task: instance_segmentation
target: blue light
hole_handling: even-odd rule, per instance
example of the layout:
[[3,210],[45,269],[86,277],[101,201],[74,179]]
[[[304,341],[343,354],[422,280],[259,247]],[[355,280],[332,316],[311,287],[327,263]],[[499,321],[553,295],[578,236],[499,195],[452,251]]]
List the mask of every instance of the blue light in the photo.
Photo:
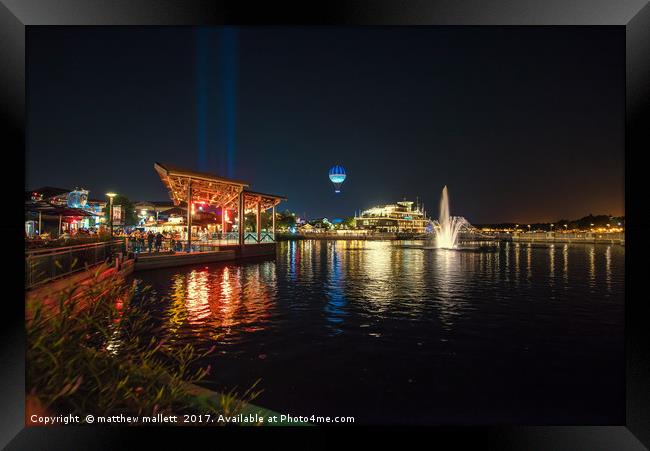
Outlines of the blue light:
[[331,182],[335,184],[336,192],[340,192],[340,185],[345,181],[346,177],[346,173],[343,167],[339,165],[336,165],[329,169],[329,178]]
[[[238,32],[236,27],[222,27],[221,29],[201,27],[197,29],[196,40],[196,103],[198,168],[203,171],[214,170],[229,177],[234,177],[237,141],[238,41]],[[218,49],[214,44],[215,40],[219,43]],[[219,84],[215,85],[217,79]]]
[[198,166],[199,170],[207,170],[207,95],[208,85],[207,74],[209,38],[207,29],[203,28],[198,28],[196,38],[197,38],[196,47],[196,79],[197,136],[198,158]]
[[226,160],[225,169],[228,177],[234,177],[235,158],[236,148],[237,86],[238,58],[238,33],[236,28],[232,27],[224,27],[221,33],[220,40],[221,46],[220,50],[221,66],[221,91],[223,99],[222,106],[225,119],[225,154]]

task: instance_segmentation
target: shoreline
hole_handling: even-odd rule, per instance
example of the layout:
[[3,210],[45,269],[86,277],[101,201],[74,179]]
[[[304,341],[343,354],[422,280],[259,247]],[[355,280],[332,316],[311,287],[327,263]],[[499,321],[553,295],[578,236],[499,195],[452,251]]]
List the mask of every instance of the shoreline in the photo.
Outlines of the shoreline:
[[[554,233],[533,233],[529,234],[516,234],[508,235],[502,234],[491,236],[471,236],[459,237],[459,242],[501,242],[524,243],[549,243],[572,244],[617,244],[625,246],[625,234],[612,234],[613,236],[606,234],[587,233],[581,234],[560,234],[556,236]],[[357,234],[339,234],[323,233],[301,234],[278,234],[275,241],[328,240],[394,241],[413,240],[428,241],[434,239],[430,234],[398,234],[392,233],[355,235]]]

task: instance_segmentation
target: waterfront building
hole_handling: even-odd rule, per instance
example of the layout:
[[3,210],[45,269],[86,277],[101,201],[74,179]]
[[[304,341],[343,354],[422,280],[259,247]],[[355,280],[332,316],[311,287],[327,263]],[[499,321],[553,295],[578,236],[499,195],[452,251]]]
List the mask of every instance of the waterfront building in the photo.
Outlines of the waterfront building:
[[[156,162],[154,168],[168,191],[172,202],[178,207],[185,202],[186,210],[185,228],[188,242],[186,247],[191,250],[191,244],[197,226],[194,217],[199,221],[206,219],[216,230],[236,232],[236,240],[243,253],[247,244],[275,242],[275,208],[285,197],[267,193],[251,191],[247,182],[223,177],[209,173],[196,171]],[[245,231],[245,213],[253,213],[255,223],[252,232]],[[262,213],[271,209],[271,228],[262,225]],[[220,211],[221,226],[219,226],[216,216],[209,216],[210,211]],[[205,223],[205,227],[209,232],[209,228]]]
[[330,230],[333,226],[329,219],[325,217],[321,218],[318,218],[310,221],[307,223],[313,227],[312,231],[315,232],[324,232]]
[[[138,201],[133,204],[135,214],[137,218],[137,227],[154,226],[167,221],[175,213],[180,216],[186,215],[179,207],[174,206],[173,202],[171,200],[167,201]],[[184,203],[182,207],[187,207]]]
[[312,225],[308,223],[304,223],[297,226],[297,231],[301,233],[311,233],[315,231],[315,227]]
[[414,202],[405,200],[396,203],[378,206],[362,211],[360,215],[355,216],[356,228],[362,230],[371,230],[377,232],[400,233],[425,233],[430,221],[419,205],[414,206]]
[[152,217],[157,220],[169,210],[174,208],[174,203],[171,200],[167,201],[139,201],[134,203],[133,205],[136,214],[139,219],[140,220],[145,218],[145,222],[150,221]]
[[[187,203],[183,201],[179,202],[179,206],[174,206],[173,201],[139,201],[134,204],[135,213],[138,219],[137,228],[155,232],[168,232],[177,233],[181,236],[186,236],[187,228]],[[194,237],[205,234],[229,233],[233,228],[234,211],[213,206],[201,201],[197,201],[192,204],[192,232]]]
[[25,208],[26,212],[25,225],[25,232],[27,236],[41,235],[46,232],[57,235],[62,232],[72,232],[84,229],[97,229],[106,222],[105,215],[106,200],[89,197],[89,190],[75,188],[74,190],[62,188],[46,186],[25,192]]

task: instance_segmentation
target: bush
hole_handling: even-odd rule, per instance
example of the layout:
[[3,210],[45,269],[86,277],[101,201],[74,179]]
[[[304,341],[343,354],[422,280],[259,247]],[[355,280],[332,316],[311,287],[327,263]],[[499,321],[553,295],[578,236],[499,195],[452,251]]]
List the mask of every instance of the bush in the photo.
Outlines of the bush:
[[34,413],[41,415],[103,415],[179,415],[185,413],[235,415],[259,393],[249,389],[239,398],[233,392],[221,396],[218,404],[191,393],[195,387],[191,385],[203,380],[210,372],[210,368],[196,368],[196,361],[210,354],[212,350],[200,351],[189,345],[179,347],[171,346],[164,339],[144,338],[158,336],[156,326],[149,313],[151,304],[157,301],[146,288],[136,299],[134,287],[113,276],[102,281],[97,280],[82,294],[78,288],[70,288],[54,302],[37,299],[28,301],[26,371],[27,419]]

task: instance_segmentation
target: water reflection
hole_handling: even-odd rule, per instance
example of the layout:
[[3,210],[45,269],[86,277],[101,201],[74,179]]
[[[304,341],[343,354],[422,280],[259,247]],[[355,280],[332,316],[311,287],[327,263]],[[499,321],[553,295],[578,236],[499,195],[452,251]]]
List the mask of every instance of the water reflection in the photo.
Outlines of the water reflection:
[[520,266],[520,255],[521,247],[519,243],[516,243],[514,253],[515,251],[515,270],[514,274],[515,278],[515,284],[517,288],[519,286]]
[[185,272],[177,272],[172,275],[172,283],[168,290],[170,302],[165,312],[166,330],[171,340],[183,339],[187,335],[205,337],[206,335],[215,340],[231,341],[233,335],[237,335],[244,331],[252,332],[263,329],[268,326],[267,321],[274,295],[275,265],[271,261],[250,267],[233,266],[229,265],[189,269]]
[[505,242],[504,246],[503,244],[504,261],[503,276],[505,281],[508,282],[510,281],[510,258],[511,246],[510,242]]
[[207,284],[208,278],[207,270],[193,271],[189,273],[186,283],[186,291],[183,295],[185,305],[185,309],[187,313],[187,321],[192,324],[202,324],[205,318],[211,317],[209,297],[210,291]]
[[[287,258],[288,278],[293,281],[295,281],[298,279],[300,272],[301,255],[298,251],[299,247],[297,241],[291,241],[288,245],[288,250],[286,254]],[[302,250],[302,247],[299,248]]]
[[551,284],[552,285],[554,285],[555,279],[555,246],[556,245],[552,244],[549,247],[549,276]]
[[608,293],[611,293],[612,289],[612,246],[608,245],[605,252],[605,280]]
[[376,313],[380,313],[388,311],[391,303],[395,298],[395,285],[396,279],[392,277],[393,273],[393,266],[391,261],[393,257],[392,249],[389,242],[383,242],[367,242],[365,247],[367,251],[363,256],[362,266],[366,282],[362,288],[364,298],[369,302]]
[[589,275],[588,279],[590,288],[594,288],[596,283],[595,255],[595,245],[589,245],[587,250],[588,260],[589,261],[588,268]]
[[[339,333],[342,331],[340,326],[346,313],[344,309],[346,304],[346,299],[344,287],[343,266],[346,255],[346,252],[338,252],[337,247],[340,243],[346,242],[334,242],[328,249],[330,260],[329,265],[330,269],[325,290],[327,295],[328,301],[325,307],[326,318],[332,327],[333,333]],[[344,247],[344,243],[340,246]]]
[[532,244],[528,244],[526,249],[527,263],[526,270],[527,268],[527,282],[529,283],[531,282],[532,274]]
[[438,306],[438,315],[443,328],[450,332],[454,324],[454,318],[459,315],[463,307],[465,301],[462,296],[463,288],[458,277],[460,273],[459,268],[464,254],[452,250],[440,249],[435,253],[435,273],[434,277],[436,293],[436,302]]
[[563,277],[565,284],[565,288],[568,283],[569,271],[569,246],[570,245],[566,244],[563,247],[563,260],[564,264],[563,269]]
[[113,355],[117,355],[123,344],[122,330],[120,326],[122,321],[123,313],[123,300],[119,298],[115,300],[115,305],[116,316],[108,328],[109,336],[105,345],[106,351]]
[[[260,260],[144,272],[135,275],[167,299],[160,303],[159,315],[164,336],[171,342],[216,344],[228,359],[228,367],[233,374],[254,372],[256,377],[286,376],[286,365],[257,366],[260,347],[272,359],[299,363],[306,380],[321,381],[319,374],[329,374],[345,360],[346,383],[362,391],[364,386],[354,386],[366,372],[380,374],[402,371],[403,364],[382,365],[377,354],[394,352],[393,359],[425,363],[422,372],[448,352],[454,352],[467,368],[485,357],[483,351],[520,349],[523,335],[530,341],[544,335],[539,349],[569,340],[562,349],[576,349],[577,333],[568,338],[558,331],[571,331],[576,324],[601,324],[603,315],[611,326],[618,320],[615,300],[622,300],[624,247],[619,246],[551,245],[502,243],[498,249],[443,250],[426,248],[417,242],[313,240],[280,243],[276,260]],[[311,389],[294,378],[292,386]],[[555,285],[562,282],[566,290],[556,291]],[[286,395],[279,382],[273,388]],[[607,295],[607,306],[601,303]]]

